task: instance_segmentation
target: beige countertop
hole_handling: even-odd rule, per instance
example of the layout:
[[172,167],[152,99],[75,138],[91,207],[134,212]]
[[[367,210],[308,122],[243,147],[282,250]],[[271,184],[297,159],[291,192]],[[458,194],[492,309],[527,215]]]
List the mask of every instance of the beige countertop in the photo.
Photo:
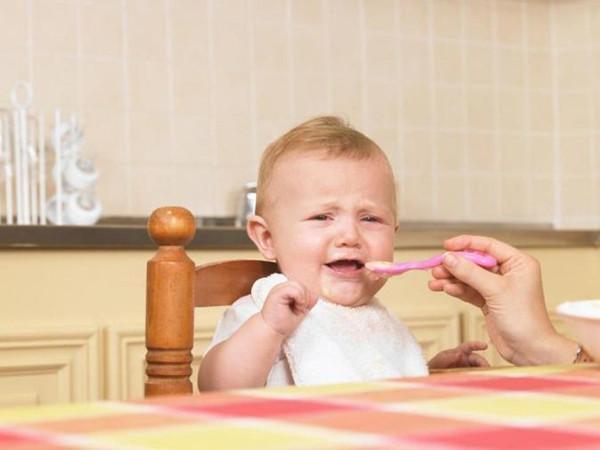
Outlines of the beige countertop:
[[[542,224],[447,223],[437,222],[405,222],[401,224],[396,236],[396,248],[439,248],[445,238],[464,233],[492,236],[520,247],[600,247],[600,230],[557,230]],[[156,248],[146,232],[145,219],[139,218],[109,218],[94,226],[28,226],[0,225],[0,248],[75,249],[100,249],[104,248],[141,249]],[[243,229],[233,226],[224,220],[200,221],[195,236],[188,249],[250,249],[255,248]]]

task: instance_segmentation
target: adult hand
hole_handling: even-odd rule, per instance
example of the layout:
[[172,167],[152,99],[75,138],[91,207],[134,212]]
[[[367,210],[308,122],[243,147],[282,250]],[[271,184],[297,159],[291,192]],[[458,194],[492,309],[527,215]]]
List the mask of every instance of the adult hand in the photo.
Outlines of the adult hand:
[[[554,329],[549,319],[545,306],[539,262],[532,257],[503,242],[491,238],[479,236],[461,235],[445,241],[444,246],[449,252],[445,255],[443,265],[432,270],[433,279],[429,283],[429,288],[434,291],[441,291],[470,303],[482,309],[490,339],[503,358],[517,365],[572,362],[575,356],[577,344],[558,334]],[[499,266],[490,272],[451,252],[465,249],[479,250],[488,253],[497,259]]]

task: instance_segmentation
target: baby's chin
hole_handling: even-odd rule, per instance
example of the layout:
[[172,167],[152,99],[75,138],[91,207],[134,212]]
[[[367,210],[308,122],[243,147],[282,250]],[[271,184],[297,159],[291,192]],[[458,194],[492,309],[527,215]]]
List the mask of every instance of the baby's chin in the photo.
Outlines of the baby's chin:
[[365,305],[372,299],[372,295],[365,295],[364,292],[356,292],[356,290],[345,289],[341,289],[329,286],[322,286],[320,298],[324,300],[341,306],[354,307]]

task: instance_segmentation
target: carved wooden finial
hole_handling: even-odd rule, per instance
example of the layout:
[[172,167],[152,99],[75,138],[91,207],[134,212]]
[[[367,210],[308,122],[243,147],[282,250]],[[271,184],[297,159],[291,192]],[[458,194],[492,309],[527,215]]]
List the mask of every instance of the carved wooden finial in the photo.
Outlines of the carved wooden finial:
[[194,325],[193,321],[194,263],[186,253],[184,247],[195,235],[195,224],[194,217],[187,209],[180,207],[163,207],[154,211],[148,221],[148,232],[159,248],[154,256],[147,264],[146,315],[146,373],[148,377],[145,386],[145,396],[185,393],[192,393],[192,384],[189,378],[192,372],[191,368]]
[[156,209],[149,218],[148,225],[148,233],[155,243],[159,246],[184,246],[194,238],[196,227],[195,220],[190,211],[182,207],[171,206]]

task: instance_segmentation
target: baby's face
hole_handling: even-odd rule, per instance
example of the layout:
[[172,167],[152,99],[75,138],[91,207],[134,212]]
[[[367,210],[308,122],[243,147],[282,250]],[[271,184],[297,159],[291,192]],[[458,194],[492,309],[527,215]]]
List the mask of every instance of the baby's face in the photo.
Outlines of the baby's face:
[[359,160],[322,158],[317,155],[291,154],[279,161],[275,167],[269,189],[269,202],[264,215],[271,233],[273,250],[282,271],[286,276],[303,284],[314,294],[335,303],[348,306],[358,306],[367,303],[386,281],[375,277],[365,269],[364,264],[371,260],[392,260],[393,254],[395,227],[395,202],[393,176],[381,158]]

